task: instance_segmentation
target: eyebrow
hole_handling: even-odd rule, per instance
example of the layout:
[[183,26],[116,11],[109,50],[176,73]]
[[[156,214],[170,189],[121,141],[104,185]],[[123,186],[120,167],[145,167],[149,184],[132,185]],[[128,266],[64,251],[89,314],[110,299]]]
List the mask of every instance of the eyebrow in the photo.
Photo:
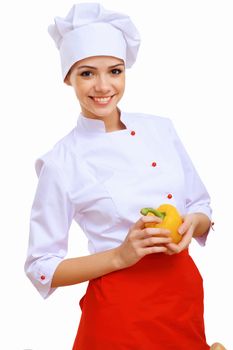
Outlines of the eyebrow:
[[[80,69],[92,69],[97,70],[98,68],[93,66],[85,65],[77,67],[78,71]],[[119,66],[124,66],[124,64],[122,63],[117,64],[112,66],[107,67],[111,69],[118,67]]]

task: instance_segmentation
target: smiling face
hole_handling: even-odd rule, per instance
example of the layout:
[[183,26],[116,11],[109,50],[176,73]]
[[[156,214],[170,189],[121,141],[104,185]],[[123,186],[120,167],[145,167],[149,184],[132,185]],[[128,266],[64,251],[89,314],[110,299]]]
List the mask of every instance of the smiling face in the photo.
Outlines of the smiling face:
[[74,64],[65,80],[65,82],[73,87],[80,104],[82,112],[86,117],[103,120],[105,122],[107,118],[109,123],[110,120],[116,122],[117,117],[119,120],[119,115],[117,105],[123,95],[125,87],[125,68],[124,61],[116,57],[104,56],[94,56],[79,61]]

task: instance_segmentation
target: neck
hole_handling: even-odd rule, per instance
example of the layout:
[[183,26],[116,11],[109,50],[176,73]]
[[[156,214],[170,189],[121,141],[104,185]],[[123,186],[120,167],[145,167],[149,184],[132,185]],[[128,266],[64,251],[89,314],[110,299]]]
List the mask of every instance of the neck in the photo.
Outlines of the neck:
[[126,127],[119,119],[119,121],[115,123],[111,123],[109,126],[108,123],[105,123],[105,126],[106,132],[111,132],[121,130],[126,129]]
[[120,130],[126,129],[126,127],[120,119],[120,114],[121,114],[119,109],[117,108],[115,112],[113,113],[111,117],[103,118],[103,119],[105,126],[106,132],[110,132]]

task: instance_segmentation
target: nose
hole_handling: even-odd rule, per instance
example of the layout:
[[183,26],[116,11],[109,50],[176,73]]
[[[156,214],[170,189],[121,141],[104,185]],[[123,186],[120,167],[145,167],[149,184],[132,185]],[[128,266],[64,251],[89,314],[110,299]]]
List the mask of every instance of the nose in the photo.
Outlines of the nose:
[[95,82],[95,91],[99,93],[101,92],[101,93],[105,94],[111,90],[111,85],[107,75],[103,74],[104,75],[98,75]]

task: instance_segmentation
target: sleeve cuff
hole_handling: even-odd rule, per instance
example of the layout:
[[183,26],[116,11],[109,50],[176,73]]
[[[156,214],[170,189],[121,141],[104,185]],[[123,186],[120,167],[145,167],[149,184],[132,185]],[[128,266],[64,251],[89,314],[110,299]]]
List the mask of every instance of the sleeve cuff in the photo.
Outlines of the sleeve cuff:
[[[209,206],[203,207],[205,206],[195,206],[197,207],[193,207],[188,210],[187,214],[197,213],[201,213],[206,215],[209,219],[211,222],[211,216],[212,212]],[[193,237],[197,242],[200,246],[205,246],[206,244],[207,239],[209,232],[212,227],[212,223],[209,228],[206,233],[205,232],[202,236],[194,237]]]
[[51,284],[54,273],[57,267],[62,260],[62,259],[58,257],[53,257],[52,260],[50,256],[50,259],[45,260],[41,261],[35,261],[32,265],[31,263],[29,268],[28,270],[26,265],[25,270],[28,277],[41,296],[45,299],[49,297],[56,289],[51,287]]

